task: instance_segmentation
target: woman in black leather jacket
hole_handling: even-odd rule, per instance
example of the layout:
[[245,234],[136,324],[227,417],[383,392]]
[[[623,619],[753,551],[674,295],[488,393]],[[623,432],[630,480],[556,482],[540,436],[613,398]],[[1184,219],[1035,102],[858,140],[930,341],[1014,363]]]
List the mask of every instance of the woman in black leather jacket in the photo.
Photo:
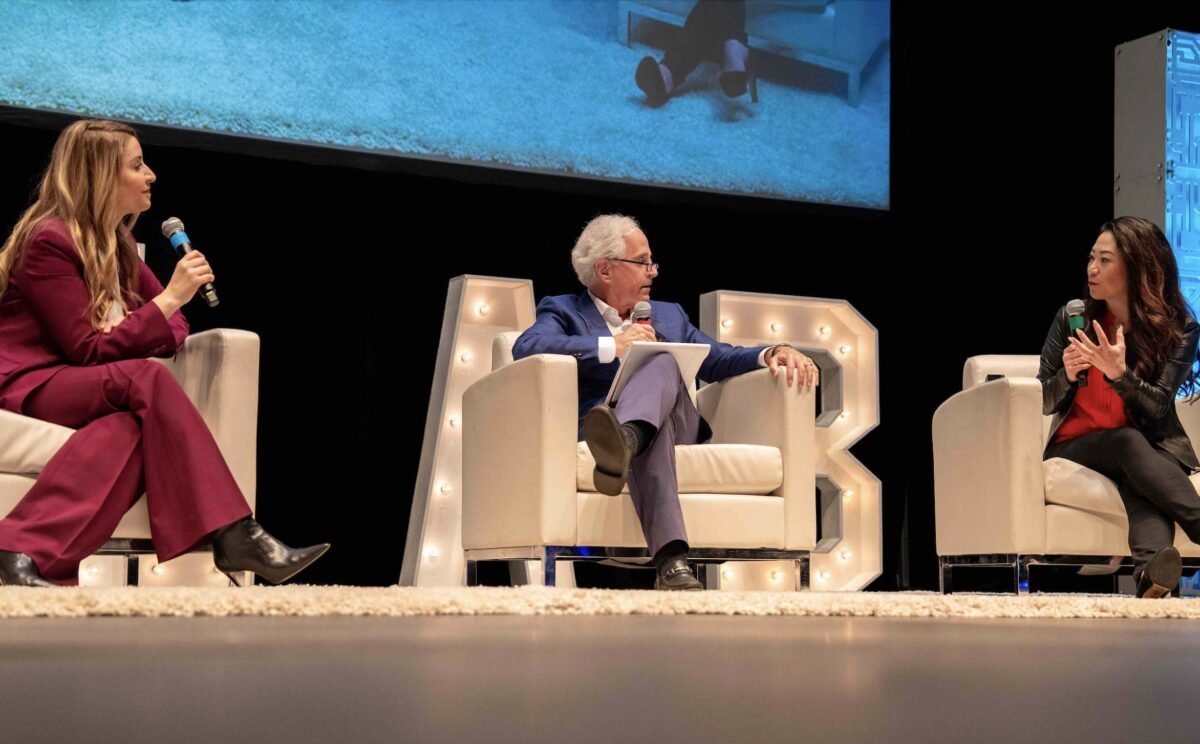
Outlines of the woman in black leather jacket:
[[1050,328],[1041,355],[1039,376],[1043,390],[1043,414],[1054,416],[1044,458],[1064,457],[1111,478],[1117,485],[1129,520],[1129,538],[1138,597],[1162,597],[1176,590],[1181,571],[1181,558],[1173,543],[1176,522],[1193,542],[1200,542],[1200,500],[1187,475],[1200,470],[1200,463],[1176,413],[1175,400],[1180,391],[1189,396],[1197,395],[1197,343],[1200,331],[1180,292],[1176,262],[1169,243],[1156,225],[1138,217],[1121,217],[1103,225],[1087,261],[1088,294],[1083,313],[1084,329],[1072,331],[1067,308],[1060,310]]

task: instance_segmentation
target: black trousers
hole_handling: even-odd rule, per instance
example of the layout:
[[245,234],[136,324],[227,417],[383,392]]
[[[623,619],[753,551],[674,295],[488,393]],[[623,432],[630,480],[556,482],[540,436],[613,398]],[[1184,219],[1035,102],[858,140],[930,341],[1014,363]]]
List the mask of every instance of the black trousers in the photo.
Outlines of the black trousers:
[[1128,516],[1129,530],[1129,543],[1136,575],[1157,550],[1174,542],[1174,523],[1178,524],[1193,542],[1200,542],[1200,499],[1183,466],[1173,456],[1152,446],[1141,432],[1132,426],[1094,432],[1053,445],[1046,452],[1045,458],[1060,457],[1073,461],[1108,477],[1116,483]]
[[686,77],[696,68],[705,55],[719,48],[726,40],[735,39],[745,44],[748,39],[745,31],[746,11],[744,0],[698,0],[685,21],[684,27],[667,49],[662,62],[670,71],[675,86],[681,85]]

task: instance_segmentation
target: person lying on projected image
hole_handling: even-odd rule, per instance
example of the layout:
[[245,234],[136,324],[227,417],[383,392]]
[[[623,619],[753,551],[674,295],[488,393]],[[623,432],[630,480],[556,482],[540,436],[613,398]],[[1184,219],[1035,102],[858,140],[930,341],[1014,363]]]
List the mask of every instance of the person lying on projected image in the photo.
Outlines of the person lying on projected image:
[[[1200,463],[1176,412],[1176,396],[1181,392],[1194,398],[1197,393],[1197,343],[1200,331],[1181,294],[1175,257],[1165,236],[1153,222],[1135,217],[1120,217],[1102,226],[1087,261],[1088,294],[1081,307],[1064,306],[1056,315],[1043,346],[1038,376],[1043,388],[1043,414],[1054,416],[1043,458],[1067,458],[1114,480],[1128,516],[1128,536],[1138,597],[1162,597],[1176,591],[1181,572],[1181,556],[1173,545],[1176,522],[1193,542],[1200,542],[1200,499],[1188,476],[1200,470]],[[1079,321],[1074,331],[1070,322],[1074,314]]]
[[25,211],[0,251],[0,408],[77,430],[46,464],[32,487],[0,524],[0,585],[39,586],[77,583],[79,562],[102,546],[144,490],[154,547],[160,561],[167,561],[211,541],[216,567],[227,574],[249,570],[274,584],[297,574],[327,550],[328,544],[293,550],[270,535],[251,517],[251,511],[204,420],[166,367],[148,357],[171,357],[183,343],[190,328],[180,309],[214,276],[205,257],[195,251],[179,260],[165,289],[139,256],[130,231],[139,214],[148,209],[155,175],[145,162],[134,130],[119,122],[82,120],[69,125],[58,138],[34,203]]
[[[674,445],[707,442],[712,432],[696,409],[673,356],[665,353],[656,355],[634,373],[613,409],[603,403],[620,363],[634,341],[662,341],[706,344],[712,348],[699,370],[699,378],[710,383],[768,366],[774,376],[785,375],[787,384],[812,388],[818,381],[818,369],[811,359],[786,344],[748,348],[719,343],[693,326],[679,304],[650,300],[650,288],[659,271],[645,234],[631,217],[613,214],[595,217],[581,232],[571,253],[577,278],[587,289],[580,294],[545,297],[538,304],[536,322],[514,342],[514,359],[544,353],[572,355],[577,361],[579,396],[579,438],[586,441],[595,460],[594,481],[598,491],[616,497],[626,483],[657,571],[656,588],[668,590],[698,590],[702,588],[687,563],[688,540],[677,488]],[[632,310],[637,302],[649,302],[652,326],[633,322]]]
[[744,0],[698,0],[689,13],[683,26],[667,45],[663,59],[658,61],[648,55],[641,60],[635,72],[635,82],[645,95],[646,105],[658,108],[679,91],[685,80],[696,68],[706,55],[720,49],[723,56],[723,65],[717,83],[727,97],[739,97],[745,94],[749,84],[752,100],[757,102],[756,80],[749,62],[748,38],[746,32],[746,9]]

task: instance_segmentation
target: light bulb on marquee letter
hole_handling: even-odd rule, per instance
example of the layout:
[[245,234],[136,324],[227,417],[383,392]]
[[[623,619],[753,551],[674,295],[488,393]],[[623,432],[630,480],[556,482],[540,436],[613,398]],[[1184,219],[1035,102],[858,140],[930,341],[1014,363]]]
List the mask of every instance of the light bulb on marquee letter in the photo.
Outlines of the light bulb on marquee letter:
[[[711,336],[768,346],[785,342],[801,345],[822,358],[822,378],[830,378],[825,391],[817,401],[820,412],[811,433],[814,460],[804,462],[808,471],[828,479],[839,492],[822,487],[818,504],[824,507],[830,497],[840,512],[841,542],[826,556],[814,556],[807,570],[801,566],[796,578],[820,591],[851,591],[861,589],[881,574],[880,481],[855,456],[851,448],[879,424],[879,398],[878,331],[850,302],[837,299],[783,296],[719,290],[701,296],[701,329]],[[752,573],[721,585],[753,585],[776,591],[791,583],[793,576],[785,566],[777,565],[745,569]],[[722,331],[732,318],[736,332]]]

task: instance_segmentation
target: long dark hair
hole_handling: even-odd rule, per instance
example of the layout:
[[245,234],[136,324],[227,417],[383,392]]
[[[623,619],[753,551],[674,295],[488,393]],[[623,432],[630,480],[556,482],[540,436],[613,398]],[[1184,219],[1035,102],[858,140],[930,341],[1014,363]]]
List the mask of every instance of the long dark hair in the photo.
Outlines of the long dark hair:
[[[1161,373],[1169,356],[1182,341],[1184,329],[1191,315],[1180,290],[1177,263],[1169,242],[1157,225],[1143,218],[1124,216],[1105,223],[1098,234],[1111,233],[1125,268],[1128,282],[1129,319],[1133,332],[1125,334],[1129,367],[1141,379],[1153,380]],[[1088,321],[1087,333],[1095,340],[1091,321],[1101,319],[1108,313],[1107,302],[1093,299],[1085,292],[1085,317]],[[1180,389],[1184,395],[1194,399],[1200,393],[1197,389],[1197,372],[1194,365]]]

